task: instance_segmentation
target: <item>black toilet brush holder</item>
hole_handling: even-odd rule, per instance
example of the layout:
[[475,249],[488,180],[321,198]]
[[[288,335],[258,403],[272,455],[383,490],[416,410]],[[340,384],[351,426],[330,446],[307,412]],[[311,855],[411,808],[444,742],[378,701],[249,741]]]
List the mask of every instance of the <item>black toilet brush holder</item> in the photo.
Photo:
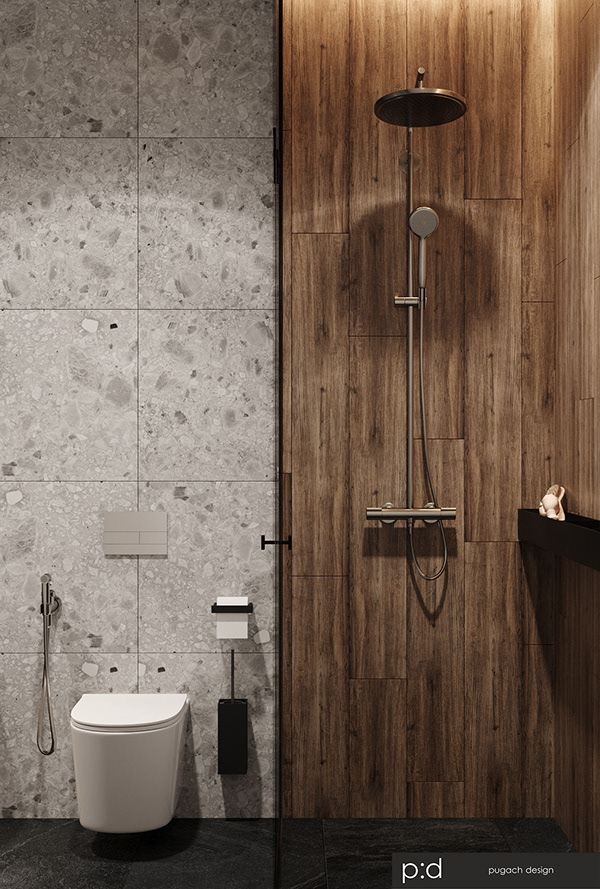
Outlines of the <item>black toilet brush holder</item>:
[[218,705],[218,774],[247,774],[248,704],[247,699],[236,699],[234,692],[234,650],[231,649],[231,696],[227,699],[220,699]]

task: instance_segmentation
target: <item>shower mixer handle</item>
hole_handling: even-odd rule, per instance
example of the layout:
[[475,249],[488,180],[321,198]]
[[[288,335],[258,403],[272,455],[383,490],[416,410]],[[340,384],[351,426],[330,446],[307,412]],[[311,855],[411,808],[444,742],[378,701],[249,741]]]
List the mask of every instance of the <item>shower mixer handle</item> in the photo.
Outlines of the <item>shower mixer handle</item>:
[[367,508],[366,513],[367,520],[378,520],[385,523],[392,523],[398,520],[411,521],[418,519],[428,522],[440,520],[452,520],[456,519],[456,508],[444,507],[402,508],[397,508],[388,504],[379,508]]

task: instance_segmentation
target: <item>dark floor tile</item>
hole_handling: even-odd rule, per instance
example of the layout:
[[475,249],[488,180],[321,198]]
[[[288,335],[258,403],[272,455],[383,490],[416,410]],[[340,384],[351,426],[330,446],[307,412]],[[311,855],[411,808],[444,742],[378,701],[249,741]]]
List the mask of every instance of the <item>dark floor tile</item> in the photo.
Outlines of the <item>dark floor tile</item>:
[[0,823],[0,855],[4,856],[9,850],[45,833],[51,833],[58,828],[74,822],[74,819],[50,819],[16,818],[1,818]]
[[392,873],[392,856],[394,852],[509,852],[508,844],[493,819],[343,819],[324,821],[324,828],[328,889],[390,889]]
[[550,818],[535,819],[530,817],[520,819],[495,819],[498,827],[508,843],[511,852],[542,852],[551,853],[572,852],[576,851],[556,821]]
[[508,845],[494,820],[488,819],[329,819],[323,822],[327,865],[330,857],[352,852],[372,859],[390,856],[392,852],[414,851],[431,852],[498,852],[509,851]]
[[320,819],[284,819],[282,823],[281,836],[281,889],[326,889],[325,862],[322,823]]
[[117,861],[98,858],[92,850],[93,838],[97,835],[82,828],[78,821],[63,819],[37,819],[30,821],[26,828],[11,819],[12,828],[2,824],[1,834],[2,844],[0,856],[0,886],[4,889],[47,889],[51,886],[59,886],[63,889],[98,889],[99,885],[105,889],[123,889],[131,864],[129,860]]
[[366,859],[360,856],[352,857],[342,856],[327,857],[327,889],[367,889],[389,889],[392,884],[392,872],[391,855],[384,859]]
[[[183,820],[171,822],[169,833],[156,838],[155,842],[140,840],[124,889],[228,889],[271,889],[274,885],[276,849],[276,821],[269,819],[246,820],[204,819],[193,822],[193,828]],[[186,844],[181,843],[182,830],[190,841]],[[179,842],[180,848],[174,847]]]

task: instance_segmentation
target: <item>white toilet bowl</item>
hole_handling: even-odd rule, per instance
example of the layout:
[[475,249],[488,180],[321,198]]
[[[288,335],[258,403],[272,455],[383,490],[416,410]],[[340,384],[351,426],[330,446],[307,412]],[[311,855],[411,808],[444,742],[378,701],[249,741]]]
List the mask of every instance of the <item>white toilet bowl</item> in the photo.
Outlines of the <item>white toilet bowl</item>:
[[186,694],[84,694],[71,712],[71,724],[77,797],[81,825],[91,830],[110,833],[127,833],[154,830],[167,824],[173,816],[179,791],[180,764],[189,699]]

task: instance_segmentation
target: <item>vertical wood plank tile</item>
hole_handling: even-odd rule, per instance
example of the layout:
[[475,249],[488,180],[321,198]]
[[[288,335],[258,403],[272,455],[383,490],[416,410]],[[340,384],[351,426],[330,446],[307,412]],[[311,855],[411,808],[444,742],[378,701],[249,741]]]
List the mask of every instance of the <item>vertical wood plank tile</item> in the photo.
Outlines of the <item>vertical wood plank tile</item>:
[[598,447],[594,417],[595,413],[595,404],[593,398],[587,398],[579,401],[577,405],[576,425],[577,445],[577,484],[576,491],[572,493],[570,510],[582,515],[593,516],[594,512],[595,491],[594,460],[594,450]]
[[466,117],[466,197],[481,199],[490,198],[521,199],[521,0],[491,0],[485,4],[477,0],[467,0],[466,5],[466,97],[470,107]]
[[394,306],[394,294],[406,291],[406,241],[407,237],[406,176],[399,165],[402,152],[406,150],[406,130],[378,120],[374,113],[374,103],[380,96],[405,87],[406,0],[391,4],[382,0],[351,0],[351,65],[352,77],[350,147],[351,153],[350,216],[350,277],[351,333],[362,335],[404,334],[406,330],[406,313]]
[[552,786],[554,767],[554,720],[552,694],[552,682],[554,670],[554,645],[523,645],[523,693],[522,772],[523,802],[523,817],[544,818],[552,817]]
[[468,543],[465,547],[465,613],[466,617],[465,700],[466,753],[465,764],[465,817],[520,817],[522,813],[521,784],[521,608],[516,543]]
[[[407,555],[407,732],[408,780],[420,782],[459,782],[464,780],[464,510],[463,483],[464,449],[462,441],[436,440],[429,442],[429,456],[432,476],[439,504],[457,507],[457,520],[444,523],[449,552],[448,569],[438,581],[428,582],[420,578]],[[416,522],[413,534],[415,552],[424,573],[435,574],[442,562],[443,549],[438,527]],[[430,500],[425,488],[421,442],[415,442],[415,505],[421,505]]]
[[[424,338],[427,420],[428,435],[432,438],[463,438],[464,352],[464,259],[465,116],[459,120],[443,126],[415,130],[413,136],[414,151],[420,156],[421,164],[414,176],[414,206],[424,205],[433,207],[440,219],[438,230],[427,242],[427,309],[425,313]],[[408,44],[407,73],[412,88],[419,67],[426,68],[424,86],[450,89],[464,96],[464,7],[462,3],[448,3],[444,0],[424,0],[418,3],[409,3],[407,9]],[[420,412],[415,404],[415,435],[422,436]]]
[[[597,443],[594,448],[593,457],[594,463],[593,470],[595,483],[592,492],[592,515],[600,515],[600,491],[597,486],[600,481],[600,447]],[[595,408],[596,416],[600,402],[600,353],[596,357],[595,366],[596,370],[595,374],[596,378],[594,393]],[[595,300],[596,306],[600,308],[600,276],[594,280]],[[597,331],[596,342],[600,343],[600,310],[597,309],[595,317],[596,331]],[[598,189],[600,192],[600,177],[598,182],[599,184]]]
[[293,261],[292,424],[294,520],[293,575],[347,575],[348,479],[348,351],[347,236],[298,235],[293,237]]
[[348,144],[349,104],[349,0],[294,0],[292,11],[292,61],[293,71],[292,94],[294,120],[293,127],[293,232],[318,232],[343,233],[348,231],[349,148]]
[[464,782],[409,782],[408,787],[408,807],[407,818],[464,818]]
[[405,392],[406,338],[385,337],[351,338],[350,393],[350,619],[352,653],[351,678],[404,678],[406,666],[406,577],[405,573],[406,531],[400,523],[393,526],[365,520],[366,508],[392,502],[402,506],[406,501],[406,413]]
[[600,53],[597,49],[599,38],[594,31],[595,17],[595,4],[585,3],[585,12],[578,25],[578,76],[581,82],[580,137],[578,145],[579,191],[579,242],[574,245],[580,271],[580,288],[576,293],[576,300],[579,307],[579,324],[581,332],[581,347],[579,353],[581,390],[579,397],[583,399],[592,398],[597,385],[598,367],[598,341],[594,338],[597,331],[594,279],[599,243],[594,240],[595,230],[594,218],[599,206],[598,195],[599,182],[593,179],[597,166],[598,142],[598,121],[594,101],[595,97],[593,85],[597,79],[600,62]]
[[283,130],[291,130],[292,124],[292,15],[294,0],[278,0],[281,11],[280,18],[279,44],[281,48],[281,77],[278,86],[281,93],[281,126]]
[[292,734],[293,756],[292,768],[293,800],[292,817],[349,817],[349,780],[348,759],[349,741],[347,589],[346,580],[339,578],[293,578],[293,623],[295,630],[292,645]]
[[522,152],[523,242],[522,262],[523,266],[523,300],[552,301],[554,296],[554,276],[552,258],[554,254],[555,225],[554,90],[554,0],[528,0],[522,4],[522,28],[523,148]]
[[280,134],[282,166],[282,181],[280,186],[282,190],[281,225],[280,233],[281,241],[281,308],[282,316],[281,331],[282,341],[280,345],[281,351],[280,385],[282,414],[281,421],[281,472],[288,473],[292,470],[292,365],[292,255],[291,208],[291,133],[285,130]]
[[[287,547],[282,547],[280,553],[280,570],[279,577],[280,589],[278,613],[279,617],[281,656],[281,673],[279,677],[281,688],[281,736],[279,740],[281,747],[281,808],[283,817],[291,817],[292,813],[293,712],[292,705],[293,664],[292,659],[293,610],[292,589],[292,564],[291,553]],[[280,520],[279,529],[280,539],[286,539],[289,534],[293,534],[292,523],[292,491],[291,474],[281,472],[279,487],[279,504]]]
[[402,680],[350,680],[350,818],[406,818],[406,682]]
[[517,540],[517,511],[521,503],[521,392],[520,201],[467,201],[466,315],[465,478],[466,540]]
[[577,43],[579,22],[585,11],[581,9],[581,0],[567,3],[556,3],[555,8],[555,30],[556,38],[554,42],[555,60],[555,82],[557,87],[556,106],[556,131],[558,152],[564,153],[579,136],[580,106],[580,90],[581,84],[577,69],[579,58]]
[[575,263],[571,258],[567,258],[556,267],[557,294],[556,311],[556,366],[555,389],[555,476],[570,494],[577,484],[573,474],[575,465],[576,443],[575,424],[572,419],[576,414],[576,406],[579,396],[579,376],[576,361],[574,365],[572,356],[577,354],[579,343],[579,333],[578,326],[573,317],[577,310],[572,303],[570,281]]
[[521,580],[523,595],[523,623],[524,643],[532,645],[551,645],[555,643],[556,627],[556,586],[557,560],[554,555],[522,541],[520,545],[521,565]]
[[522,505],[527,508],[537,507],[539,501],[550,485],[555,483],[554,449],[555,433],[554,423],[555,359],[554,304],[539,303],[524,303],[522,309]]
[[560,569],[560,615],[557,623],[555,707],[556,711],[556,739],[555,816],[577,849],[583,851],[597,851],[597,839],[592,834],[593,795],[589,786],[590,778],[594,773],[594,733],[595,715],[593,711],[593,667],[597,642],[593,634],[595,601],[600,589],[596,572],[562,558]]

